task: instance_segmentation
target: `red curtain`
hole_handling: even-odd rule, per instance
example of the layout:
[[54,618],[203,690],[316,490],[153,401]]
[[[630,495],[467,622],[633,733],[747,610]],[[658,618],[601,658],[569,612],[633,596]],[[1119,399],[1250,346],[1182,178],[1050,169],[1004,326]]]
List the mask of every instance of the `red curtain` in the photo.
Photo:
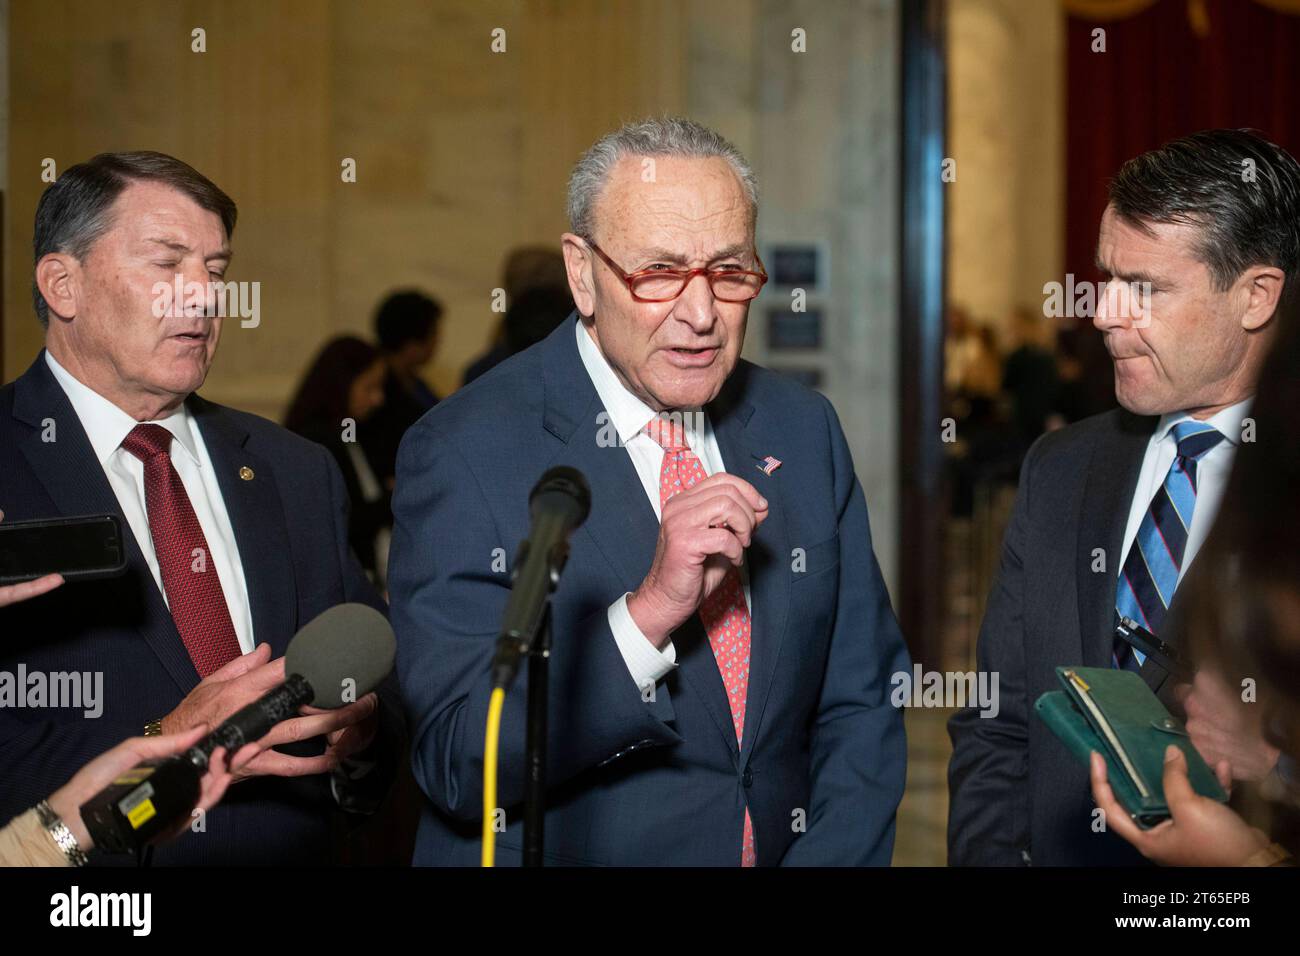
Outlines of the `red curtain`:
[[[1300,158],[1300,111],[1295,97],[1300,88],[1300,18],[1253,0],[1160,0],[1142,12],[1122,19],[1092,20],[1073,15],[1067,17],[1066,268],[1079,280],[1097,279],[1093,263],[1099,220],[1106,203],[1107,183],[1126,159],[1185,134],[1212,127],[1251,127]],[[1097,385],[1097,401],[1104,407],[1113,403],[1108,362],[1097,336],[1084,334],[1080,339],[1093,347],[1084,356],[1089,381]],[[1093,52],[1093,30],[1105,30],[1105,52]]]

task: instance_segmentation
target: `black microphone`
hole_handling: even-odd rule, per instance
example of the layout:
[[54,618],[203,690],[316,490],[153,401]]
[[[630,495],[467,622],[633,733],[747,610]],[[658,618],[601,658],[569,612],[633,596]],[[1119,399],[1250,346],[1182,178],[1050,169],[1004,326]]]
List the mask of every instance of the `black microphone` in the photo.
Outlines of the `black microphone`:
[[590,511],[591,496],[589,487],[582,473],[571,467],[560,466],[547,470],[530,493],[529,502],[532,522],[528,538],[521,543],[514,566],[512,589],[503,617],[493,664],[493,688],[508,688],[516,675],[521,659],[528,654],[541,622],[550,595],[567,560],[569,535],[585,521]]
[[394,666],[395,640],[392,628],[382,614],[365,604],[349,603],[330,608],[305,625],[292,639],[285,654],[285,682],[230,717],[185,753],[140,765],[124,774],[81,807],[81,816],[98,849],[113,853],[132,852],[172,833],[197,804],[211,754],[219,747],[227,748],[228,759],[246,744],[261,739],[280,722],[295,716],[304,704],[332,710],[353,702],[375,689]]

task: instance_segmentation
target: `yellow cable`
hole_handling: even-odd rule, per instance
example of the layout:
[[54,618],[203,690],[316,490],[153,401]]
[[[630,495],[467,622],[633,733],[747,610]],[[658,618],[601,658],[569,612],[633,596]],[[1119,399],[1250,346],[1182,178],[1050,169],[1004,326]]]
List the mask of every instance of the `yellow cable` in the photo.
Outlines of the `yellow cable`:
[[483,833],[481,866],[493,868],[495,853],[495,815],[497,800],[497,770],[501,719],[505,697],[505,688],[495,688],[490,698],[485,739],[483,797]]

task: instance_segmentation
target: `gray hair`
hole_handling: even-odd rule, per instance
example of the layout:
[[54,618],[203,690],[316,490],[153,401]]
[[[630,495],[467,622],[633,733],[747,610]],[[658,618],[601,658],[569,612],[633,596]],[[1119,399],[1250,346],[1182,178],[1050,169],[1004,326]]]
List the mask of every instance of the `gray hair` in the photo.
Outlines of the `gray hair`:
[[714,130],[683,117],[662,117],[630,123],[602,137],[585,152],[573,169],[568,183],[567,210],[572,232],[584,238],[592,238],[594,205],[616,163],[627,156],[670,156],[725,159],[731,166],[743,186],[750,208],[751,223],[757,218],[758,192],[756,178],[748,162],[736,147]]

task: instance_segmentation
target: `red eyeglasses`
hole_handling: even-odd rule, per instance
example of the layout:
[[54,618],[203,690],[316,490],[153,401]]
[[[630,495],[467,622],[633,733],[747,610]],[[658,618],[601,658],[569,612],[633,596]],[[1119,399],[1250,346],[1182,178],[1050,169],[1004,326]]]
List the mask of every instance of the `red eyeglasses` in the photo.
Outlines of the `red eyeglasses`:
[[583,239],[587,244],[627,286],[634,300],[642,302],[667,302],[679,297],[696,274],[705,276],[714,297],[721,301],[737,303],[750,301],[757,296],[769,278],[756,252],[755,259],[761,271],[730,269],[708,269],[700,268],[688,270],[648,269],[628,273],[619,266],[591,239]]

